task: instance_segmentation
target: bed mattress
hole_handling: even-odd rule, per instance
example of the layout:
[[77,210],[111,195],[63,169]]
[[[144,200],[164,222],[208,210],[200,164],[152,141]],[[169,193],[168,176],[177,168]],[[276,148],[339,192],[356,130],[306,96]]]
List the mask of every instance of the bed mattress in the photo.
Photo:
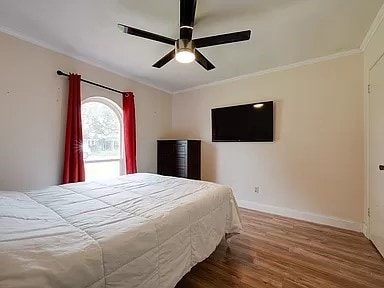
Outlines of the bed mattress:
[[143,173],[118,177],[111,180],[87,182],[50,187],[39,191],[19,192],[0,192],[0,287],[66,287],[70,288],[133,287],[148,287],[165,288],[174,287],[177,283],[194,265],[208,257],[215,249],[225,234],[240,233],[242,228],[237,206],[230,188],[219,184]]

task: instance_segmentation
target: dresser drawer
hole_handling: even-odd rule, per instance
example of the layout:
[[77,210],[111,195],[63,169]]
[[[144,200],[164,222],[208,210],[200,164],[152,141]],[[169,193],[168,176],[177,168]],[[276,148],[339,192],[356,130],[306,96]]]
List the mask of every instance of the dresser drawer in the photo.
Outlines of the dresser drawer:
[[186,155],[182,154],[177,154],[176,157],[176,162],[177,164],[181,163],[179,164],[185,165],[187,161],[187,159]]
[[176,152],[178,152],[185,153],[187,149],[187,144],[184,142],[177,142],[175,146],[176,150]]
[[180,167],[176,169],[176,176],[179,177],[187,178],[187,171],[185,167],[184,168]]

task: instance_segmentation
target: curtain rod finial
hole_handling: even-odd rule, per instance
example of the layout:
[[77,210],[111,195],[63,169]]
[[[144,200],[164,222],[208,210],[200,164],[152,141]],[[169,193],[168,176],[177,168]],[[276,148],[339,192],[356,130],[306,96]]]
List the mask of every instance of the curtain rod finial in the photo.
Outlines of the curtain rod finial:
[[56,74],[57,72],[57,75],[64,75],[64,74],[61,70],[57,70]]

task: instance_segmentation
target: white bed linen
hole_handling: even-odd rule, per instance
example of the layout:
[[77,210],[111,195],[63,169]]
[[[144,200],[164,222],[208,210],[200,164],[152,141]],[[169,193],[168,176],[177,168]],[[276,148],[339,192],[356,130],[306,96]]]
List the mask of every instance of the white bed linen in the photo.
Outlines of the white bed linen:
[[242,228],[237,206],[230,188],[209,182],[197,181],[151,174],[138,174],[122,176],[112,180],[88,182],[49,187],[43,190],[27,192],[0,192],[0,288],[13,287],[66,287],[71,288],[132,287],[165,288],[174,287],[177,283],[194,265],[208,257],[215,249],[225,233],[240,233]]

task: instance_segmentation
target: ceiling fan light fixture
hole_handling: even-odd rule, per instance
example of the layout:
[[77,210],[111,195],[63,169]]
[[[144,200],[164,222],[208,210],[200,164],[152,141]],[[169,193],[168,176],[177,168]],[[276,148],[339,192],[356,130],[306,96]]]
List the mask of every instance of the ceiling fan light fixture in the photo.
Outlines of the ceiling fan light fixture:
[[193,52],[189,51],[178,51],[176,55],[176,60],[181,63],[190,63],[194,61],[195,59],[195,54]]
[[175,48],[176,55],[175,57],[178,62],[183,63],[190,63],[194,61],[195,59],[195,48],[193,42],[193,41],[188,40],[184,39],[180,39],[176,41]]

